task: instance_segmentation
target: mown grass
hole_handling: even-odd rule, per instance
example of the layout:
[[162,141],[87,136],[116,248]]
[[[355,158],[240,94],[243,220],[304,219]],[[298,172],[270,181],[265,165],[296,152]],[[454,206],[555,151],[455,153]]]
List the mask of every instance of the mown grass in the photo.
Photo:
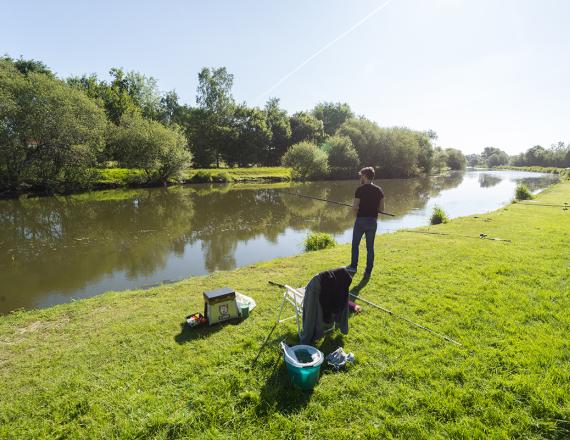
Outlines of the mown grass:
[[[316,272],[346,264],[351,253],[348,245],[276,260],[229,272],[220,272],[144,291],[111,293],[49,309],[16,313],[0,318],[0,438],[258,438],[439,438],[568,438],[570,431],[570,216],[558,207],[513,204],[490,214],[457,219],[428,229],[450,235],[427,235],[402,232],[376,237],[377,265],[369,282],[357,273],[353,287],[361,296],[462,343],[460,348],[362,303],[364,313],[351,317],[349,335],[330,334],[316,345],[327,353],[340,346],[356,355],[356,363],[343,373],[325,371],[312,394],[290,388],[278,345],[280,340],[297,341],[294,321],[274,327],[281,291],[267,284],[268,279],[303,286]],[[227,284],[255,298],[259,305],[244,322],[185,331],[181,326],[185,315],[202,309],[202,292]],[[570,199],[570,181],[546,189],[537,199],[546,204],[562,204]],[[512,240],[512,243],[467,238],[481,233]]]
[[[203,169],[187,169],[181,172],[179,177],[175,179],[171,179],[171,183],[220,183],[243,182],[266,182],[291,181],[291,169],[283,167],[253,167],[251,168],[225,168]],[[114,168],[97,169],[98,177],[95,182],[95,186],[101,188],[143,186],[149,184],[146,174],[141,170],[136,169]]]
[[566,177],[566,178],[570,178],[570,174],[568,174],[568,168],[553,167],[533,166],[499,166],[494,168],[496,169],[511,170],[524,171],[544,173],[559,174]]

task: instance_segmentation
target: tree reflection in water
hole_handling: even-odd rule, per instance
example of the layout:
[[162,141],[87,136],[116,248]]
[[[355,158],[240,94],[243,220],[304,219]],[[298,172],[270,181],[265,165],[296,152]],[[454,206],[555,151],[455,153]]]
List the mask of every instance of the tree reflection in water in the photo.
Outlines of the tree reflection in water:
[[[196,185],[172,188],[106,191],[74,196],[0,201],[0,314],[22,307],[27,308],[67,301],[76,296],[92,296],[104,290],[138,286],[166,279],[181,279],[189,274],[226,270],[261,259],[271,258],[308,231],[342,234],[351,229],[354,219],[350,208],[286,194],[294,192],[351,204],[358,180],[283,185]],[[387,195],[386,210],[396,214],[396,220],[408,216],[411,210],[424,208],[429,200],[444,190],[460,186],[465,173],[452,173],[446,176],[416,179],[400,179],[377,181]],[[479,177],[482,186],[493,180],[488,177]],[[535,188],[541,184],[533,180],[528,186]],[[294,253],[289,245],[287,254]]]

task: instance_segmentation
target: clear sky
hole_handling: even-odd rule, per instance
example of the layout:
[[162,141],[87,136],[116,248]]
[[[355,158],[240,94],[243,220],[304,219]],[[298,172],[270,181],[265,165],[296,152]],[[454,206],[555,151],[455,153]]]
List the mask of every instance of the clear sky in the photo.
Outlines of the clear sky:
[[[0,53],[42,60],[61,77],[95,72],[103,79],[114,65],[156,77],[161,90],[175,89],[183,102],[194,105],[198,71],[205,66],[225,66],[235,76],[233,94],[238,101],[262,106],[268,89],[290,113],[311,108],[319,101],[347,101],[355,111],[385,126],[399,125],[421,130],[432,129],[438,133],[440,146],[458,148],[466,153],[479,152],[486,146],[496,146],[513,155],[538,143],[546,147],[559,140],[570,142],[570,0],[393,0],[349,33],[344,34],[387,0],[215,0],[207,1],[176,0],[20,1],[1,0]],[[277,83],[292,72],[281,84]]]

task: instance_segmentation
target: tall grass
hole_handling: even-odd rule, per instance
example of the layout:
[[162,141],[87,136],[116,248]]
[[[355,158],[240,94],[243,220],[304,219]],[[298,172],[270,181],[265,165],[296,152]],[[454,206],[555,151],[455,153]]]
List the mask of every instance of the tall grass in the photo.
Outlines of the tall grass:
[[305,238],[304,245],[305,251],[313,251],[325,249],[334,247],[337,244],[332,235],[325,233],[311,233]]
[[432,214],[430,220],[430,225],[435,225],[444,223],[448,223],[449,219],[447,215],[444,210],[440,207],[438,206],[434,206]]
[[519,183],[516,188],[515,191],[515,199],[518,200],[528,200],[533,198],[533,196],[529,189],[525,184]]

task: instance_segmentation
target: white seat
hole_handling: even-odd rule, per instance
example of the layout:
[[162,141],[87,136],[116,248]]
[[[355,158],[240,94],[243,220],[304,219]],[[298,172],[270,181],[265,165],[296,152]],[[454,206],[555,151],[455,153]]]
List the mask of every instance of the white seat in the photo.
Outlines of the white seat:
[[[301,338],[301,324],[303,309],[303,305],[305,293],[305,287],[298,288],[294,288],[290,286],[285,285],[286,290],[284,291],[282,304],[281,305],[277,319],[277,323],[281,323],[289,320],[295,318],[297,325],[299,338]],[[286,302],[287,302],[293,306],[295,314],[282,320],[281,317]]]

